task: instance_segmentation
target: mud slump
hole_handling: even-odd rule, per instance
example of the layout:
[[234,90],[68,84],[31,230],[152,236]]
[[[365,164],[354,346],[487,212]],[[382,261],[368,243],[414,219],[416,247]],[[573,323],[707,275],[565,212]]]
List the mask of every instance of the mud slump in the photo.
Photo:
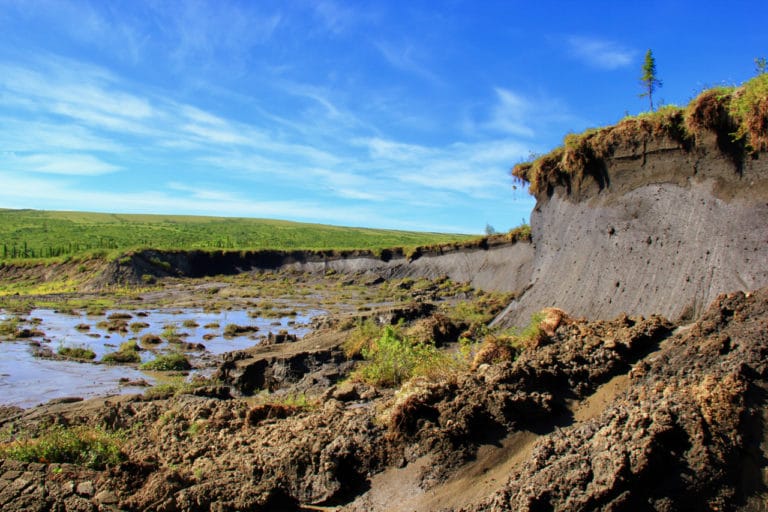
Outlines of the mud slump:
[[[34,309],[27,315],[18,319],[18,328],[32,334],[27,339],[2,342],[0,364],[0,404],[27,407],[66,397],[88,397],[141,392],[142,388],[130,384],[143,381],[149,385],[156,383],[158,373],[140,371],[137,364],[102,364],[104,355],[117,351],[122,343],[133,341],[139,343],[141,362],[147,362],[162,354],[182,351],[191,361],[194,368],[190,375],[211,373],[219,355],[227,352],[246,349],[259,343],[271,333],[281,332],[301,337],[309,331],[308,323],[323,310],[311,309],[276,318],[253,317],[247,310],[208,312],[193,308],[136,311],[109,310],[99,317],[76,312],[65,313],[49,309]],[[61,359],[57,352],[63,347],[88,349],[96,355],[92,362]],[[0,320],[15,318],[11,313],[0,310]],[[141,343],[144,336],[154,337],[155,343]]]

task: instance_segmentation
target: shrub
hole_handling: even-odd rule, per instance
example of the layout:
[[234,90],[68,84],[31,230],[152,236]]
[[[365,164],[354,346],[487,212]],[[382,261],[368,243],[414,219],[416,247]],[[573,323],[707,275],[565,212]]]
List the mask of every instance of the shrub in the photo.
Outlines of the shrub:
[[510,241],[518,241],[522,240],[529,241],[531,240],[531,228],[529,224],[522,224],[517,227],[510,230],[507,236]]
[[74,463],[94,469],[103,469],[108,465],[116,465],[124,459],[121,447],[123,441],[121,433],[110,433],[97,428],[82,427],[66,427],[59,425],[53,425],[36,437],[18,436],[13,440],[0,443],[0,457],[27,462],[58,463]]
[[768,74],[764,73],[755,77],[733,92],[729,108],[731,115],[739,121],[739,128],[734,136],[738,139],[746,138],[748,144],[755,151],[768,150]]
[[147,370],[166,371],[183,371],[190,370],[192,367],[185,355],[178,353],[172,353],[159,356],[153,360],[145,363],[141,365],[141,369]]

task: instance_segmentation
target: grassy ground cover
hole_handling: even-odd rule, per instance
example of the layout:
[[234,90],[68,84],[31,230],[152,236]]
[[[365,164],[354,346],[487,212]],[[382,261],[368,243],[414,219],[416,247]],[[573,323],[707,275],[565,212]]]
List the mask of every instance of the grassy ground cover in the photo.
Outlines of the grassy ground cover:
[[296,249],[379,249],[391,247],[411,247],[469,239],[468,235],[413,232],[335,226],[260,219],[183,216],[104,214],[95,213],[0,209],[0,260],[35,258],[58,258],[97,252],[116,255],[127,250],[142,248],[165,249],[227,249],[238,250],[261,249],[291,250]]

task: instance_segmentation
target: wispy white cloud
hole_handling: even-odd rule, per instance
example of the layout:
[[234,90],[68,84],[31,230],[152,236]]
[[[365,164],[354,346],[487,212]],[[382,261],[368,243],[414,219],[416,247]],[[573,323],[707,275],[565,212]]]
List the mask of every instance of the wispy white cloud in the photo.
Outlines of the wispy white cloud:
[[492,111],[492,114],[488,126],[499,131],[510,134],[525,137],[530,137],[534,135],[534,131],[530,126],[532,122],[531,115],[534,106],[531,101],[512,91],[504,88],[496,87],[495,92],[498,100]]
[[387,176],[395,190],[408,190],[417,184],[424,199],[431,194],[441,195],[445,191],[475,198],[483,198],[498,192],[499,188],[506,180],[507,169],[510,162],[518,161],[529,152],[523,144],[512,140],[502,140],[473,143],[456,143],[440,148],[432,148],[375,138],[359,141],[368,147],[372,160],[370,167],[377,168],[381,175]]
[[216,189],[212,184],[200,185],[193,186],[188,184],[173,181],[167,183],[167,188],[170,190],[181,192],[190,196],[195,199],[215,201],[228,202],[242,201],[246,199],[242,195]]
[[17,155],[13,153],[6,153],[0,156],[0,167],[18,172],[29,172],[53,174],[76,176],[96,176],[116,172],[120,167],[105,162],[94,156],[86,154],[43,154]]
[[380,41],[374,45],[387,62],[392,66],[402,71],[416,75],[435,84],[439,84],[443,81],[423,62],[428,59],[422,55],[418,55],[419,52],[412,43],[400,44]]
[[[23,137],[0,132],[0,149],[21,154],[10,167],[10,157],[0,157],[0,171],[15,174],[18,185],[21,170],[50,176],[44,181],[25,179],[36,191],[32,194],[3,181],[0,204],[38,206],[47,199],[49,208],[84,209],[281,217],[333,223],[466,231],[467,227],[407,221],[404,212],[504,198],[509,166],[529,153],[519,141],[534,131],[528,122],[542,112],[541,103],[500,87],[489,98],[489,107],[477,124],[486,136],[476,142],[422,144],[385,136],[377,126],[369,126],[359,112],[349,112],[333,92],[319,86],[296,83],[282,92],[308,108],[272,115],[266,103],[253,100],[252,116],[229,116],[132,84],[98,67],[66,62],[51,56],[38,58],[33,70],[20,65],[0,64],[0,123],[22,129]],[[104,183],[99,189],[79,190],[78,176],[96,176],[121,170],[133,172],[141,186],[116,192]],[[215,186],[218,176],[225,176],[229,189]],[[147,181],[154,183],[154,190],[146,190]],[[170,179],[169,168],[179,176]]]
[[201,63],[205,66],[222,64],[219,59],[232,60],[231,64],[246,57],[250,49],[270,39],[281,23],[282,18],[279,13],[266,13],[264,8],[255,4],[226,2],[203,2],[192,0],[184,0],[174,4],[174,8],[170,9],[162,2],[154,6],[153,15],[161,20],[166,31],[166,43],[173,45],[171,53],[178,63],[185,66]]
[[356,22],[357,14],[352,8],[347,5],[343,5],[333,0],[318,0],[309,2],[317,17],[328,32],[338,35],[346,30]]
[[577,36],[571,36],[566,39],[566,43],[570,54],[574,57],[579,59],[594,67],[604,69],[611,70],[631,65],[637,53],[636,51],[625,47],[615,42],[596,38]]
[[25,119],[3,119],[3,128],[0,132],[0,148],[13,152],[34,152],[46,148],[56,151],[81,151],[112,152],[116,153],[125,151],[126,147],[114,140],[96,133],[92,130],[84,127],[72,124],[56,124],[49,122],[29,121]]

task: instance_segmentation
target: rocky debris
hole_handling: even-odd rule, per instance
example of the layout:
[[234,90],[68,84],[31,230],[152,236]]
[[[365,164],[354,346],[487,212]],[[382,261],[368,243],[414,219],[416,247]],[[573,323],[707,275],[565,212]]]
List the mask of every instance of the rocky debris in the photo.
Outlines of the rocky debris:
[[766,433],[764,421],[768,383],[768,290],[763,289],[751,295],[740,293],[720,296],[696,325],[673,338],[657,357],[643,361],[633,369],[631,386],[626,396],[614,402],[600,417],[582,424],[557,430],[538,443],[531,458],[511,477],[503,490],[470,510],[626,510],[642,504],[652,510],[733,510],[741,506],[748,510],[763,510],[766,488]]
[[57,464],[27,463],[0,459],[0,508],[5,511],[46,512],[53,510],[62,510],[80,512],[96,512],[99,508],[91,500],[94,493],[94,481],[98,476],[95,472],[67,464]]
[[567,400],[584,398],[613,376],[628,371],[631,364],[669,335],[673,325],[659,316],[646,319],[623,316],[613,321],[588,323],[584,321],[562,324],[546,342],[521,354],[517,360],[482,366],[476,372],[463,375],[454,382],[414,384],[403,390],[393,408],[389,426],[392,435],[415,445],[410,451],[415,457],[427,453],[424,448],[435,453],[439,463],[430,467],[425,475],[425,485],[431,485],[443,479],[452,468],[472,457],[479,443],[493,442],[512,431],[541,427],[542,423],[567,421]]
[[286,330],[282,330],[276,334],[269,332],[266,338],[262,339],[261,344],[264,345],[269,345],[285,343],[290,342],[296,342],[299,338],[294,334],[289,334]]
[[214,379],[230,384],[242,394],[250,394],[260,390],[277,390],[303,381],[308,382],[317,381],[318,385],[326,387],[333,384],[351,369],[354,363],[348,360],[343,351],[339,349],[330,349],[326,350],[306,351],[284,356],[256,356],[248,358],[237,359],[237,354],[227,358],[214,375]]
[[[642,506],[658,510],[729,510],[765,493],[765,405],[768,371],[768,290],[720,297],[698,324],[673,336],[673,324],[660,317],[644,318],[621,316],[612,321],[590,322],[562,317],[536,343],[513,360],[486,365],[442,381],[412,380],[396,393],[349,381],[329,387],[318,401],[298,406],[277,396],[258,405],[217,392],[204,396],[184,395],[148,401],[133,398],[46,405],[12,420],[20,429],[42,424],[89,425],[126,431],[125,461],[100,472],[56,465],[3,462],[0,468],[0,494],[3,511],[110,508],[129,511],[260,510],[295,510],[303,506],[340,506],[365,492],[373,475],[389,467],[404,467],[428,455],[430,461],[416,476],[421,489],[436,489],[452,472],[477,454],[479,446],[497,443],[511,432],[532,431],[542,434],[529,457],[516,466],[498,492],[464,510],[625,510]],[[602,383],[626,374],[629,388],[594,418],[575,422],[569,404],[590,397]]]

